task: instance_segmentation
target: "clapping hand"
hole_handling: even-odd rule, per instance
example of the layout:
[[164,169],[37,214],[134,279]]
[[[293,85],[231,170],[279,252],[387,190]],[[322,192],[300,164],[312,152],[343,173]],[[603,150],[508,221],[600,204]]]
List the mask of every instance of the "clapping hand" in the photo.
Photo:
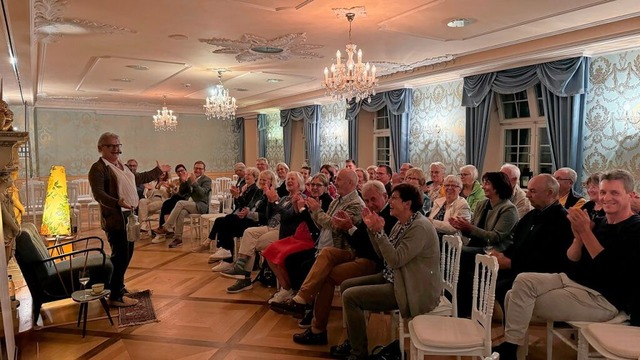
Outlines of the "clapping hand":
[[264,192],[264,193],[267,198],[269,202],[274,202],[278,200],[279,198],[276,190],[271,186]]
[[461,231],[467,232],[471,230],[472,226],[470,222],[466,219],[462,217],[456,216],[458,217],[453,217],[449,219],[449,223],[455,228]]
[[306,201],[306,205],[309,210],[313,212],[318,211],[321,207],[320,202],[317,200],[313,198],[307,198]]
[[194,173],[192,172],[193,173],[189,173],[189,179],[191,180],[191,184],[192,183],[196,182],[196,177]]
[[332,218],[332,222],[335,228],[340,229],[345,231],[350,229],[354,226],[351,218],[347,212],[343,210],[338,210],[334,215]]
[[567,216],[571,224],[571,227],[574,233],[581,233],[589,231],[593,228],[594,224],[591,220],[585,210],[574,208],[569,208]]
[[295,205],[294,209],[299,212],[303,210],[305,207],[306,203],[304,198],[298,194],[292,198],[293,205],[294,203]]
[[249,209],[245,207],[236,213],[237,216],[241,219],[245,218],[248,214],[249,213]]
[[237,198],[239,196],[240,192],[240,190],[235,186],[233,186],[229,188],[231,195],[235,198]]
[[168,173],[171,171],[171,166],[167,164],[162,164],[162,165],[156,160],[157,167],[159,167],[163,172]]
[[370,231],[374,232],[378,232],[383,230],[385,222],[383,218],[376,214],[371,212],[368,208],[364,208],[362,212],[363,221],[364,221]]

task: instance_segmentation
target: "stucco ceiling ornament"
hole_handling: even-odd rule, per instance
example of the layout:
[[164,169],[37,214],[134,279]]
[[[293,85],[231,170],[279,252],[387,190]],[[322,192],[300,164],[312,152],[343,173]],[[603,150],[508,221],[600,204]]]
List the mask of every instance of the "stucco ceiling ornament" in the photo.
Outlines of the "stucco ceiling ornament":
[[126,32],[131,33],[136,33],[136,31],[128,28],[81,19],[75,18],[66,18],[62,16],[66,6],[66,1],[62,0],[36,0],[34,4],[34,21],[35,33],[40,41],[49,43],[57,41],[61,37],[67,35],[89,34],[94,33],[109,34]]
[[371,61],[371,64],[376,66],[378,70],[378,74],[381,76],[390,75],[395,73],[402,72],[411,71],[420,68],[428,66],[432,66],[449,63],[455,59],[454,55],[447,54],[447,55],[424,59],[410,64],[406,64],[394,62],[378,61]]
[[211,45],[220,47],[222,48],[211,51],[215,54],[237,54],[235,58],[239,63],[246,62],[251,62],[264,59],[287,61],[292,58],[322,58],[323,56],[311,50],[322,48],[323,45],[306,44],[306,33],[290,33],[271,39],[266,39],[257,35],[245,34],[238,40],[222,38],[199,39],[199,41]]

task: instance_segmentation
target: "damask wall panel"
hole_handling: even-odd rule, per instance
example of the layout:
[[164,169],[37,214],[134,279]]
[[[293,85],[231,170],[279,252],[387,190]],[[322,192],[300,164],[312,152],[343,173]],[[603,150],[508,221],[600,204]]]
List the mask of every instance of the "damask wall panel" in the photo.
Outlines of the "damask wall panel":
[[90,111],[66,111],[50,109],[35,109],[34,130],[31,135],[35,139],[33,151],[35,176],[47,176],[51,165],[64,165],[69,176],[83,176],[87,174],[92,163],[98,159],[97,140],[102,132],[113,132],[119,135],[123,146],[121,160],[135,158],[143,171],[155,166],[156,160],[174,166],[179,163],[184,163],[189,169],[197,159],[206,162],[207,171],[229,171],[239,159],[240,134],[234,131],[231,122],[218,120],[207,121],[204,116],[178,114],[178,126],[175,132],[154,132],[151,116],[135,116],[105,115]]
[[266,153],[266,158],[268,159],[271,169],[275,171],[275,165],[280,162],[284,162],[283,132],[283,129],[280,125],[281,121],[280,112],[278,111],[266,113],[267,117],[267,139],[266,144],[267,148]]
[[594,172],[620,168],[628,170],[638,179],[640,178],[640,119],[637,114],[634,119],[626,118],[625,112],[640,113],[640,51],[629,51],[615,54],[593,58],[590,67],[590,78],[591,86],[587,94],[586,116],[584,144],[584,150],[583,181]]
[[318,131],[319,132],[320,154],[320,158],[321,164],[331,163],[332,164],[337,164],[341,169],[344,165],[344,161],[349,158],[348,139],[348,123],[345,119],[346,111],[346,101],[341,101],[326,105],[321,106],[321,118]]
[[465,164],[465,109],[461,105],[463,81],[457,81],[453,82],[431,85],[415,89],[413,93],[413,107],[410,122],[410,160],[413,165],[428,171],[428,166],[433,162],[440,161],[446,165],[448,174],[457,174],[460,166]]

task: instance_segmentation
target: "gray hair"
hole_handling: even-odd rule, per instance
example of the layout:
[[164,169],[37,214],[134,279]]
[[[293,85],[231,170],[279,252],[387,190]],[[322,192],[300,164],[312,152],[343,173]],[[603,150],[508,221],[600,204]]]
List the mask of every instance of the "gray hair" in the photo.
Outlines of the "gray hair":
[[264,162],[267,166],[268,167],[269,167],[269,163],[268,159],[264,157],[261,157],[256,159],[256,165],[259,162]]
[[500,171],[506,170],[510,175],[509,178],[514,177],[518,179],[520,179],[521,173],[520,168],[515,165],[509,163],[505,163],[505,164],[501,166]]
[[477,180],[478,178],[478,171],[476,167],[473,165],[469,164],[461,167],[459,170],[461,172],[465,170],[469,170],[474,180]]
[[282,162],[280,162],[276,165],[276,169],[277,171],[278,167],[283,166],[286,170],[287,174],[290,170],[289,167],[286,163]]
[[606,181],[618,180],[622,181],[626,192],[629,193],[634,191],[634,179],[631,173],[625,170],[620,169],[616,169],[603,173],[599,181]]
[[267,169],[268,170],[262,170],[264,171],[260,172],[260,176],[264,174],[266,174],[270,179],[271,185],[274,186],[277,184],[277,178],[276,174],[272,171]]
[[246,165],[244,163],[240,162],[239,162],[234,165],[234,170],[246,170]]
[[103,143],[108,139],[115,138],[119,139],[119,137],[117,134],[110,132],[104,132],[99,138],[97,144],[98,148],[105,144]]
[[448,175],[444,178],[443,183],[444,184],[448,182],[455,182],[458,187],[461,188],[463,186],[460,178],[454,175]]
[[360,172],[362,174],[365,181],[366,183],[369,179],[369,175],[368,173],[365,169],[361,168],[356,168],[355,171],[356,173]]
[[435,166],[439,168],[444,172],[446,173],[446,166],[441,162],[432,162],[429,167]]
[[376,180],[370,180],[363,185],[362,188],[361,192],[364,193],[370,190],[374,190],[378,192],[380,194],[387,194],[385,186],[380,181]]
[[245,169],[245,174],[249,174],[253,176],[253,178],[257,181],[259,177],[260,173],[260,172],[257,168],[253,167],[249,167]]
[[301,173],[296,171],[291,171],[287,173],[287,177],[291,174],[292,174],[297,177],[296,178],[298,183],[300,193],[301,192],[303,192],[305,188],[305,184],[304,179]]
[[540,174],[535,177],[540,177],[545,180],[544,181],[545,188],[551,190],[554,197],[557,198],[559,193],[559,182],[552,175],[548,174]]
[[567,167],[564,167],[557,170],[558,171],[566,171],[569,177],[574,185],[577,181],[577,175],[576,171],[571,168]]

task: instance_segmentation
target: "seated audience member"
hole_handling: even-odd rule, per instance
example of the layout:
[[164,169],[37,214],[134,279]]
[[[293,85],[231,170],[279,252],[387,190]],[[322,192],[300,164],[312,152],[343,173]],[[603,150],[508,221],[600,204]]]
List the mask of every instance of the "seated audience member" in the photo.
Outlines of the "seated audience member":
[[[345,211],[337,211],[332,218],[334,226],[348,233],[347,240],[348,248],[327,247],[321,250],[314,264],[296,296],[283,303],[275,303],[270,307],[277,312],[299,315],[303,315],[307,304],[313,303],[313,321],[310,328],[303,332],[293,336],[293,342],[309,345],[323,345],[328,343],[327,336],[327,327],[335,286],[339,285],[344,281],[351,278],[373,274],[378,270],[380,260],[373,247],[366,226],[362,222],[356,227],[351,218]],[[372,181],[365,184],[363,194],[364,200],[369,210],[385,219],[384,229],[388,235],[397,220],[391,218],[390,211],[387,202],[386,188],[378,181]]]
[[379,165],[376,170],[376,175],[375,180],[381,181],[380,182],[384,185],[388,195],[389,197],[391,193],[392,184],[391,183],[391,179],[393,175],[392,169],[387,165],[382,164],[384,165]]
[[406,171],[404,178],[404,182],[411,184],[415,186],[419,189],[423,196],[423,208],[421,211],[424,215],[428,214],[431,208],[431,201],[427,193],[424,192],[423,189],[426,183],[426,176],[422,170],[418,168],[411,168]]
[[601,217],[605,216],[599,196],[599,185],[601,173],[597,172],[588,177],[586,183],[587,193],[588,193],[590,200],[585,203],[581,208],[582,210],[586,211],[591,219],[593,220],[597,217]]
[[267,170],[269,170],[269,164],[267,159],[263,157],[259,157],[261,158],[256,159],[256,169],[257,167],[260,172]]
[[565,167],[557,170],[553,175],[560,184],[559,197],[560,197],[559,202],[567,209],[573,207],[580,209],[586,201],[583,197],[579,195],[572,189],[577,180],[577,174],[572,168]]
[[276,189],[279,197],[283,197],[288,195],[286,187],[286,177],[289,172],[289,168],[287,164],[283,162],[281,162],[276,165],[276,174],[278,178]]
[[[510,201],[516,206],[518,213],[518,218],[522,218],[526,214],[532,209],[531,205],[528,199],[527,199],[525,191],[521,189],[519,185],[520,177],[521,173],[519,168],[512,164],[507,163],[502,166],[500,170],[503,173],[507,176],[511,184],[513,191]],[[473,207],[471,211],[474,211]]]
[[245,164],[241,162],[239,162],[234,165],[234,173],[238,178],[234,187],[241,190],[242,188],[245,184],[246,183],[245,178],[246,170],[247,168]]
[[[211,229],[207,239],[201,243],[199,247],[193,250],[195,252],[209,250],[211,241],[217,241],[216,251],[209,259],[220,260],[231,258],[233,255],[234,247],[233,236],[241,236],[243,231],[247,228],[258,224],[248,214],[255,209],[258,203],[263,197],[262,188],[272,180],[267,172],[262,179],[257,168],[250,167],[244,170],[245,187],[241,194],[237,194],[233,193],[235,208],[233,212],[223,217],[216,218]],[[229,236],[218,236],[223,232],[229,234]],[[259,188],[256,180],[260,181],[261,185]]]
[[323,164],[320,169],[320,173],[321,173],[325,174],[328,178],[329,182],[328,192],[331,197],[335,199],[337,195],[337,192],[335,184],[335,174],[334,167],[330,164]]
[[575,208],[568,209],[574,239],[566,254],[573,266],[565,273],[544,274],[540,273],[522,273],[517,276],[506,298],[505,328],[505,342],[494,349],[500,353],[500,359],[509,360],[516,359],[517,346],[524,344],[525,335],[532,317],[555,321],[578,321],[603,322],[612,319],[621,311],[625,311],[630,317],[631,325],[640,326],[640,287],[631,284],[629,275],[640,273],[640,237],[640,216],[633,213],[630,205],[631,199],[634,195],[634,184],[632,175],[624,170],[613,170],[602,175],[600,182],[600,196],[605,214],[605,218],[597,218],[594,227],[588,215],[582,210]]
[[[298,197],[298,209],[303,220],[298,226],[294,234],[274,242],[265,248],[262,254],[277,277],[280,288],[268,301],[269,304],[276,302],[282,302],[292,297],[295,290],[299,289],[300,284],[309,271],[314,260],[317,249],[317,242],[320,231],[311,218],[311,213],[306,207],[306,199]],[[324,174],[319,173],[311,179],[311,197],[320,202],[322,210],[326,211],[333,200],[327,192],[328,180]],[[290,257],[294,257],[294,261],[289,261]],[[295,283],[291,282],[291,278],[295,278]]]
[[475,166],[471,165],[465,165],[459,169],[462,188],[459,195],[466,200],[472,213],[474,211],[475,207],[479,201],[486,199],[484,192],[481,185],[478,180],[478,171]]
[[[186,168],[182,163],[175,166],[175,171],[178,176],[177,184],[174,182],[174,192],[177,186],[177,193],[173,194],[170,198],[163,202],[161,207],[159,219],[159,227],[162,228],[167,219],[167,218],[180,200],[187,200],[190,195],[188,183],[182,186],[182,182],[186,182],[187,176],[186,177],[187,172]],[[167,240],[163,237],[155,237],[151,242],[155,244],[159,243],[163,243]]]
[[[150,188],[146,190],[145,198],[140,199],[138,207],[138,215],[143,227],[147,225],[146,221],[149,217],[149,213],[156,213],[161,209],[163,201],[168,199],[174,188],[170,181],[169,174],[168,172],[163,172],[157,180],[149,184]],[[144,231],[151,229],[142,229]]]
[[369,181],[369,176],[366,170],[365,170],[361,168],[357,168],[355,171],[358,177],[357,191],[358,191],[361,196],[361,194],[363,185],[367,182]]
[[357,165],[355,161],[356,160],[351,159],[347,159],[346,161],[345,159],[345,168],[347,168],[355,171],[357,169]]
[[256,251],[262,251],[269,245],[279,239],[293,235],[296,229],[302,220],[298,199],[302,196],[302,190],[304,186],[302,175],[297,172],[289,172],[286,177],[286,184],[289,195],[279,199],[277,193],[273,188],[264,192],[268,200],[267,211],[268,217],[267,226],[253,227],[249,228],[244,231],[237,258],[234,264],[228,269],[221,272],[221,276],[237,279],[236,283],[227,289],[227,293],[236,293],[251,289],[252,285],[250,277],[254,264]]
[[204,175],[205,165],[203,161],[196,161],[194,165],[194,171],[190,174],[183,172],[179,174],[181,184],[181,188],[180,192],[183,192],[188,193],[191,200],[179,200],[170,214],[166,222],[156,230],[156,234],[168,234],[171,228],[174,228],[174,240],[168,245],[171,249],[182,245],[182,235],[184,218],[190,214],[204,214],[208,213],[209,207],[209,195],[211,191],[212,181],[208,176]]
[[500,268],[496,290],[496,299],[504,310],[504,299],[507,292],[511,287],[516,276],[521,273],[526,272],[557,273],[567,271],[569,263],[566,253],[573,240],[571,225],[567,217],[567,212],[558,201],[559,183],[549,174],[542,174],[533,177],[528,184],[527,197],[534,208],[519,221],[513,232],[513,244],[503,252],[493,251],[489,254],[496,257]]
[[431,182],[428,185],[428,189],[427,193],[432,202],[436,200],[436,199],[445,195],[443,184],[444,178],[446,174],[446,169],[445,165],[441,162],[434,162],[429,166]]
[[462,235],[470,239],[463,247],[460,262],[460,270],[458,286],[458,316],[463,317],[470,316],[472,296],[472,286],[474,273],[475,255],[493,249],[503,252],[511,243],[512,231],[518,221],[518,213],[516,208],[510,201],[513,191],[507,175],[501,172],[486,172],[482,178],[482,186],[487,199],[479,202],[470,222],[460,217],[449,219],[450,224],[455,228],[461,231]]
[[303,179],[305,183],[305,188],[303,192],[304,195],[308,197],[311,196],[311,191],[310,184],[311,178],[310,180],[311,168],[305,165],[301,167],[300,172],[303,177]]
[[366,170],[368,174],[369,180],[376,180],[376,174],[377,166],[375,165],[369,165]]
[[[126,163],[125,165],[129,168],[132,173],[135,174],[137,173],[138,163],[135,159],[129,159]],[[139,199],[144,199],[145,197],[144,193],[145,191],[145,184],[138,184],[137,186],[136,184],[136,189]]]
[[401,183],[402,181],[403,183],[406,176],[407,171],[415,167],[410,163],[403,163],[400,168],[399,171],[399,175],[401,179]]
[[[363,210],[363,220],[367,226],[374,249],[383,260],[383,271],[377,274],[350,279],[343,282],[341,287],[343,306],[351,350],[351,359],[367,359],[368,355],[367,329],[364,310],[383,311],[399,309],[402,317],[408,319],[428,312],[435,308],[439,302],[442,287],[441,283],[439,243],[436,232],[431,224],[419,211],[422,207],[422,195],[416,187],[408,184],[400,184],[394,188],[389,203],[391,214],[399,220],[387,236],[383,231],[385,221],[379,215]],[[350,346],[343,344],[332,348],[332,354],[346,349]]]
[[459,190],[461,186],[461,180],[453,175],[449,175],[444,178],[445,197],[441,197],[435,200],[428,218],[431,222],[436,230],[440,239],[444,235],[450,235],[459,234],[459,230],[454,227],[449,223],[449,219],[454,218],[461,218],[471,221],[471,213],[467,201],[459,195]]

